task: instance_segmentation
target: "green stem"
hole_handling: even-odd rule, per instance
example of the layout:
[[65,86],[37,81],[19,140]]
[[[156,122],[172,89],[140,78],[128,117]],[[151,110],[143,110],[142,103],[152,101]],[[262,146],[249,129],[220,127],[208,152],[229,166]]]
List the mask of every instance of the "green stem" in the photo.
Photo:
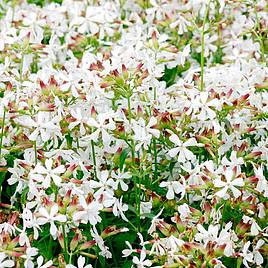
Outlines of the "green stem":
[[136,226],[130,221],[128,221],[128,222],[137,233],[138,231],[138,230]]
[[[131,112],[131,102],[130,97],[127,98],[128,104],[128,114],[129,124],[131,124],[132,115]],[[132,138],[131,140],[131,149],[132,159],[132,163],[135,164],[135,153],[134,142]]]
[[205,90],[204,89],[204,64],[205,60],[204,56],[205,48],[205,26],[208,15],[210,4],[210,0],[209,0],[207,5],[206,8],[203,23],[202,29],[201,42],[201,91]]
[[130,97],[127,98],[128,104],[128,110],[129,124],[132,118],[131,109],[131,102]]
[[96,160],[95,149],[94,142],[95,141],[91,140],[91,146],[92,152],[93,162],[94,168],[93,166],[94,171],[94,175],[97,180],[97,175]]
[[72,264],[72,260],[73,252],[70,252],[69,262],[67,263]]
[[[139,187],[137,187],[137,177],[135,176],[133,176],[134,186],[135,195],[136,203],[137,225],[137,229],[140,230],[140,183],[140,177],[139,180]],[[132,161],[133,169],[135,166],[135,148],[134,141],[135,140],[131,139],[131,147]],[[130,97],[127,98],[128,104],[128,111],[129,125],[131,122],[132,117],[131,110],[131,102]]]
[[256,27],[255,25],[256,31],[254,31],[257,38],[260,44],[261,53],[261,57],[263,62],[265,61],[265,51],[264,46],[263,39],[259,34],[259,33],[261,29],[260,23],[256,7],[256,1],[254,1],[254,11],[256,18]]
[[24,57],[24,53],[22,50],[22,54],[20,64],[19,70],[20,78],[20,84],[22,84],[23,78],[23,74],[22,73],[23,69],[22,71],[23,67]]
[[35,140],[34,142],[34,146],[35,160],[35,166],[37,163],[37,145]]
[[221,19],[220,14],[220,5],[218,0],[216,2],[216,13],[217,29],[217,33],[218,37],[217,42],[217,51],[219,51],[221,47],[221,34],[220,19]]
[[2,120],[1,129],[0,146],[0,160],[1,158],[2,149],[3,141],[4,131],[5,121],[6,113],[6,109],[4,108],[3,116]]
[[141,193],[141,178],[139,175],[138,182],[138,187],[137,202],[136,200],[137,204],[137,228],[140,233],[141,231],[141,226],[140,222],[141,216],[141,199],[140,201]]
[[64,256],[65,262],[67,262],[68,254],[68,239],[66,235],[65,226],[63,223],[62,227],[64,242]]
[[[136,209],[137,215],[137,228],[140,233],[140,216],[141,208],[140,204],[141,204],[140,200],[141,196],[141,172],[139,172],[138,182],[137,180],[137,179],[136,177],[135,184],[137,189],[136,192],[136,203],[137,205]],[[138,159],[140,160],[140,155],[138,151]],[[138,183],[138,187],[137,188],[137,183]],[[139,169],[140,171],[140,166]],[[140,163],[140,161],[138,162]]]
[[158,176],[158,170],[157,155],[157,151],[156,140],[157,139],[153,138],[153,142],[154,156],[154,181],[156,181]]

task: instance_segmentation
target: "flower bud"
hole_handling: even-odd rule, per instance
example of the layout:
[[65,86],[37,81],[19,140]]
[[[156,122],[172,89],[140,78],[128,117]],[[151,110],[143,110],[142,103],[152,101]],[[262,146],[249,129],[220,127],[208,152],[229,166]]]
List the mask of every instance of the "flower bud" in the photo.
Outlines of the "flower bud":
[[156,31],[153,31],[152,35],[152,39],[153,45],[156,50],[159,48],[159,44],[157,39],[157,35]]
[[125,65],[123,64],[122,65],[123,78],[126,80],[127,80],[129,76],[129,74]]
[[59,233],[58,236],[58,241],[62,249],[64,249],[64,237],[62,233]]
[[70,250],[73,251],[77,248],[78,244],[79,240],[80,242],[81,236],[79,233],[76,233],[73,239],[71,240],[70,245]]
[[82,244],[79,248],[80,250],[84,250],[90,248],[96,244],[96,241],[95,240],[92,240],[88,241]]
[[260,152],[252,152],[245,156],[245,160],[250,160],[255,158],[261,155],[263,153],[259,151]]

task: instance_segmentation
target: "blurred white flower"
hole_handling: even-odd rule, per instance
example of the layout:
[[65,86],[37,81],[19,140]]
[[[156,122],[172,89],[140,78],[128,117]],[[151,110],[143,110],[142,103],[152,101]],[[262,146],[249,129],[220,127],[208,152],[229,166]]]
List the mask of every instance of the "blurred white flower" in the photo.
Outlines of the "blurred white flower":
[[2,268],[13,267],[14,267],[15,263],[13,260],[7,259],[7,257],[5,253],[1,252],[0,253],[0,265]]

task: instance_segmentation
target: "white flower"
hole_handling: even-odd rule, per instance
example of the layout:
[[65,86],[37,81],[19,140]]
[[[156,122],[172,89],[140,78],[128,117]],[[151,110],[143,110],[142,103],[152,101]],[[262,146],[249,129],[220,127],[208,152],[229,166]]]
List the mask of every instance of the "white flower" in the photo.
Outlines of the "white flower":
[[115,130],[116,127],[114,121],[109,118],[106,114],[98,114],[97,119],[98,120],[97,122],[94,118],[90,118],[87,120],[87,124],[92,127],[96,128],[96,130],[88,137],[91,139],[96,142],[97,142],[100,132],[101,134],[103,143],[108,146],[111,140],[111,136],[108,132],[108,130]]
[[5,223],[1,223],[0,226],[0,233],[7,233],[11,235],[15,235],[16,231],[15,227],[11,224],[7,222],[3,222]]
[[164,209],[165,208],[162,208],[159,213],[155,216],[153,218],[151,221],[151,225],[149,229],[148,228],[148,233],[151,234],[155,232],[156,231],[156,227],[159,222],[163,220],[159,218],[162,213]]
[[154,128],[154,127],[157,123],[157,119],[155,117],[151,117],[147,125],[146,124],[145,120],[142,118],[141,118],[137,121],[133,119],[132,118],[131,122],[133,126],[134,135],[133,139],[139,143],[135,146],[135,151],[139,151],[142,146],[146,149],[148,149],[148,145],[150,144],[152,137],[154,137],[159,138],[160,134],[160,132],[159,130]]
[[81,256],[80,255],[77,262],[77,266],[75,266],[71,264],[66,265],[66,268],[92,268],[92,265],[91,264],[85,265],[85,257]]
[[147,202],[141,201],[140,206],[140,210],[141,218],[143,219],[145,218],[144,214],[149,213],[151,213],[152,206],[152,202],[151,200]]
[[151,249],[149,255],[154,255],[163,256],[167,254],[166,245],[165,246],[163,242],[160,238],[159,240],[159,235],[156,233],[153,234],[154,241]]
[[170,28],[172,29],[178,26],[178,34],[181,35],[185,32],[188,32],[188,28],[187,27],[191,25],[191,23],[185,19],[182,15],[179,15],[177,20],[174,22],[170,24]]
[[90,232],[91,232],[91,234],[93,238],[96,242],[100,249],[101,250],[100,255],[105,257],[108,258],[112,258],[112,255],[107,246],[105,246],[103,238],[99,235],[97,230],[95,226],[93,226],[93,227]]
[[[218,38],[216,34],[215,34],[211,36],[208,35],[210,34],[205,34],[204,37],[204,41],[205,45],[204,48],[205,46],[204,56],[207,57],[209,56],[209,52],[211,51],[214,52],[217,50],[217,46],[213,44],[217,39]],[[197,52],[200,53],[201,53],[201,47],[200,45],[197,49]]]
[[180,213],[180,217],[182,221],[184,221],[188,218],[191,213],[189,206],[185,203],[182,205],[178,206],[178,212]]
[[260,239],[260,241],[259,239],[255,247],[253,248],[254,262],[256,265],[260,265],[262,264],[264,260],[259,250],[260,250],[261,247],[265,244],[264,240]]
[[40,224],[37,218],[36,217],[29,209],[25,208],[24,208],[22,216],[24,226],[27,228],[33,228],[34,234],[34,239],[36,239],[37,240],[39,236],[39,232],[41,229],[39,225]]
[[255,174],[258,179],[257,185],[255,189],[261,193],[263,192],[265,198],[266,197],[267,199],[268,195],[268,182],[263,173],[263,167],[261,166],[257,168],[254,165],[254,172]]
[[262,219],[263,218],[266,216],[265,209],[265,207],[263,203],[259,203],[257,206],[259,213],[258,212],[258,217]]
[[[51,178],[57,186],[60,186],[61,184],[62,179],[61,178],[59,175],[65,172],[65,167],[62,165],[59,166],[53,169],[52,167],[53,163],[53,160],[51,159],[46,159],[45,163],[45,167],[42,166],[38,163],[36,167],[34,168],[33,173],[31,176],[35,179],[42,183],[44,188],[46,188],[50,187],[51,183]],[[45,178],[42,176],[45,175]]]
[[240,174],[241,170],[241,165],[245,164],[244,163],[243,158],[241,157],[237,157],[237,152],[233,151],[231,153],[230,160],[227,159],[225,155],[222,160],[222,165],[227,166],[232,169],[235,168],[237,169],[237,173]]
[[207,230],[200,224],[197,225],[197,230],[200,232],[195,235],[195,240],[201,242],[203,241],[204,242],[204,246],[206,246],[208,242],[213,241],[211,242],[215,241],[217,242],[218,237],[219,225],[209,225],[208,230]]
[[37,268],[48,268],[52,266],[53,264],[52,260],[47,261],[49,262],[44,263],[44,259],[43,256],[39,256],[37,259],[37,266],[38,264]]
[[196,146],[198,145],[195,139],[196,138],[191,138],[185,142],[182,142],[177,135],[173,134],[169,137],[170,141],[176,145],[176,147],[169,150],[169,153],[170,157],[174,157],[178,155],[178,162],[183,163],[187,160],[194,160],[195,158],[194,154],[189,150],[188,151],[187,147],[192,146]]
[[6,259],[7,257],[5,253],[1,252],[0,253],[0,267],[2,268],[13,267],[15,266],[15,262],[13,260],[7,259]]
[[211,107],[218,107],[219,105],[219,100],[216,98],[208,101],[209,97],[209,96],[208,92],[201,92],[199,97],[200,105],[200,112],[197,117],[201,120],[203,121],[208,120],[206,119],[212,120],[216,117],[216,113],[215,112]]
[[128,249],[124,249],[122,252],[123,256],[121,257],[127,257],[131,255],[134,251],[130,243],[128,242],[130,241],[125,241],[125,242],[128,247]]
[[70,113],[72,116],[72,117],[76,119],[75,121],[70,123],[69,125],[69,129],[71,130],[78,125],[80,125],[80,133],[81,135],[85,135],[86,131],[85,126],[87,123],[87,119],[86,117],[82,115],[82,112],[80,108],[75,109],[77,110],[71,110]]
[[99,181],[91,180],[90,179],[89,186],[92,187],[94,189],[99,189],[94,193],[94,197],[97,198],[101,195],[104,194],[108,195],[109,196],[113,196],[113,185],[115,188],[115,184],[113,180],[114,179],[109,178],[109,173],[107,170],[103,170],[105,171],[98,172],[98,177]]
[[128,185],[123,181],[125,180],[129,180],[132,176],[130,172],[123,172],[117,171],[117,173],[114,171],[111,172],[111,177],[115,179],[114,184],[113,182],[112,187],[115,189],[113,190],[117,190],[119,186],[120,184],[120,186],[123,191],[127,191],[128,189]]
[[134,256],[133,259],[133,263],[137,265],[137,268],[140,268],[149,267],[153,264],[152,263],[150,260],[146,260],[146,251],[143,249],[142,251],[141,249],[140,258],[139,260],[137,256]]
[[24,267],[27,268],[34,268],[34,264],[32,260],[32,258],[38,254],[38,250],[39,249],[35,248],[28,247],[26,251],[26,256],[24,256],[26,259],[24,263]]
[[238,239],[237,237],[231,229],[232,225],[232,222],[228,222],[225,226],[220,232],[217,241],[218,244],[221,245],[225,244],[224,253],[224,255],[228,257],[232,256],[235,252],[233,246],[234,248],[234,242],[232,241],[237,241]]
[[33,141],[36,141],[39,135],[40,135],[43,142],[45,142],[49,140],[54,132],[58,130],[59,130],[59,128],[56,124],[57,122],[57,118],[55,118],[51,120],[49,112],[39,112],[36,117],[36,121],[35,121],[29,116],[22,116],[17,119],[18,122],[25,127],[34,128],[34,131],[30,134],[29,139]]
[[29,238],[26,231],[26,227],[25,226],[21,229],[19,229],[19,228],[15,226],[15,229],[20,232],[19,237],[19,245],[22,246],[27,245],[25,246],[30,247],[30,243]]
[[186,187],[184,179],[182,184],[178,181],[165,181],[161,182],[159,186],[162,187],[167,187],[168,189],[168,191],[166,195],[166,198],[170,200],[174,199],[175,195],[175,193],[178,194],[180,193],[181,195],[180,199],[182,199],[185,195],[186,191]]
[[58,211],[59,209],[57,204],[54,204],[50,209],[49,213],[48,210],[46,208],[42,207],[39,209],[39,213],[42,215],[38,219],[39,224],[42,225],[48,223],[50,223],[50,233],[54,239],[56,238],[57,228],[54,222],[57,221],[62,223],[67,221],[66,215],[58,214]]
[[95,225],[99,222],[101,222],[101,218],[99,215],[100,211],[103,207],[99,202],[93,201],[88,204],[83,196],[79,200],[81,205],[83,209],[80,211],[75,212],[73,216],[73,220],[76,221],[80,220],[84,223],[86,224],[89,220],[90,224]]
[[243,248],[242,250],[242,254],[241,254],[243,258],[243,264],[248,268],[249,268],[248,262],[253,262],[253,253],[248,250],[249,247],[251,243],[249,242],[251,241],[249,241],[245,243]]
[[166,240],[167,247],[171,250],[171,251],[176,252],[178,251],[178,247],[179,249],[184,243],[184,241],[175,237],[173,235],[169,236]]
[[123,198],[122,196],[119,200],[117,199],[116,198],[113,206],[113,214],[118,217],[120,216],[123,220],[128,221],[128,220],[124,214],[124,212],[128,210],[128,205],[122,203],[122,198]]
[[188,45],[186,45],[184,49],[182,50],[184,51],[180,51],[176,54],[178,55],[174,61],[172,61],[168,62],[167,67],[169,68],[173,68],[177,66],[177,65],[181,65],[184,66],[185,64],[186,59],[189,55],[191,50],[190,45],[189,43]]
[[226,181],[221,181],[223,180],[219,179],[214,180],[214,183],[215,187],[219,188],[223,188],[220,191],[216,192],[216,195],[222,198],[226,199],[229,197],[228,193],[227,193],[229,189],[231,190],[235,198],[238,198],[241,194],[240,190],[238,190],[235,186],[241,187],[244,186],[244,182],[242,178],[234,178],[236,177],[236,173],[231,169],[227,169],[225,173],[225,177]]
[[245,214],[242,219],[244,223],[250,223],[251,225],[251,235],[254,236],[258,235],[261,230],[261,229],[254,219],[247,216]]

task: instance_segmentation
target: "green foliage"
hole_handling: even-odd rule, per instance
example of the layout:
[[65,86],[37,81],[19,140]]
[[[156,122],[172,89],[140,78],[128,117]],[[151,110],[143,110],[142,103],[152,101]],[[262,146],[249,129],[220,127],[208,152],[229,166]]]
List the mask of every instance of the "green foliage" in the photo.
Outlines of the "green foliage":
[[222,62],[223,53],[222,48],[218,47],[217,51],[214,53],[213,58],[213,63],[217,64],[221,64]]
[[226,267],[231,268],[236,268],[241,266],[239,265],[238,267],[238,263],[239,264],[237,259],[235,258],[224,257],[222,258],[221,259],[221,260]]
[[81,59],[83,55],[84,51],[89,49],[94,53],[96,52],[99,47],[99,42],[96,37],[92,36],[88,36],[75,45],[73,49],[73,53],[76,58]]
[[5,178],[7,171],[4,171],[0,172],[0,186],[1,186],[3,182],[5,179]]
[[175,82],[175,81],[177,74],[177,67],[171,68],[173,69],[167,69],[169,68],[165,67],[165,71],[164,74],[160,80],[163,81],[165,81],[167,84],[167,86],[170,86],[174,84]]
[[[0,172],[0,185],[2,189],[1,194],[1,202],[9,204],[11,196],[15,193],[16,188],[16,184],[9,186],[11,185],[8,185],[7,181],[10,176],[10,173],[6,170]],[[7,163],[5,168],[13,167],[14,163],[14,160],[18,158],[21,158],[22,152],[18,153],[11,153],[5,156],[6,161]]]
[[234,207],[231,206],[229,201],[226,201],[224,205],[224,207],[222,213],[222,218],[223,222],[228,223],[230,221],[236,226],[241,220],[244,214],[239,208],[239,205]]
[[27,3],[32,4],[39,5],[37,6],[43,7],[45,3],[45,0],[27,0]]
[[125,163],[125,161],[130,151],[130,150],[131,149],[128,148],[124,149],[120,155],[120,161],[119,166],[120,170],[122,170]]
[[61,248],[58,242],[51,237],[49,229],[50,228],[48,224],[40,234],[39,232],[39,237],[38,241],[34,240],[33,241],[33,247],[38,247],[39,251],[39,253],[43,256],[44,256],[47,261],[53,259],[55,255],[60,253],[61,252]]
[[172,85],[176,82],[176,78],[179,76],[181,76],[183,72],[184,72],[190,68],[190,63],[188,62],[186,62],[184,66],[182,66],[180,65],[170,69],[166,67],[165,68],[164,74],[160,79],[160,81],[165,81],[167,84],[167,86],[171,86]]
[[110,267],[129,267],[128,265],[131,263],[127,262],[126,262],[125,258],[122,258],[122,252],[125,248],[126,250],[126,243],[124,242],[129,241],[131,245],[132,244],[133,244],[137,238],[137,236],[136,232],[132,231],[128,232],[119,234],[110,238],[108,238],[108,243],[112,248],[115,255],[113,259],[116,260],[116,264],[115,261],[114,261],[110,264],[114,264]]
[[62,1],[64,0],[51,0],[45,1],[47,0],[27,0],[27,3],[32,4],[34,4],[38,6],[42,7],[47,3],[53,3],[53,2],[55,3],[62,4]]

